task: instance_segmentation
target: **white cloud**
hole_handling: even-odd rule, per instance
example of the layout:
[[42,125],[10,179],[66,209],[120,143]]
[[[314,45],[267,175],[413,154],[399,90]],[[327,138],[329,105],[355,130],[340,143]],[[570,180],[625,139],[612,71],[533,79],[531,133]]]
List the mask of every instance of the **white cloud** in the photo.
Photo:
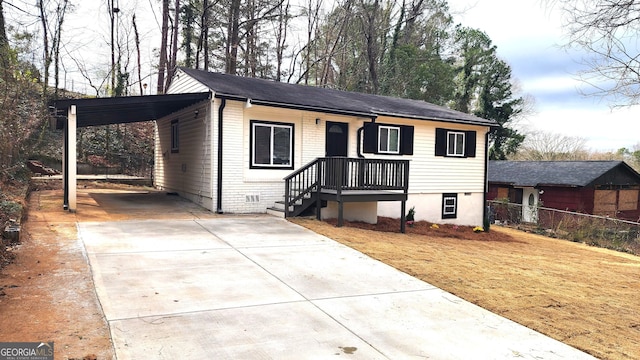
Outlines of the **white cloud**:
[[538,130],[580,137],[587,139],[587,146],[595,150],[605,151],[618,149],[622,147],[630,147],[640,142],[638,135],[640,112],[640,108],[635,107],[612,110],[605,108],[595,109],[570,107],[564,108],[543,108],[534,116],[522,122],[531,131]]
[[536,114],[523,121],[522,125],[529,130],[539,130],[586,138],[588,146],[595,150],[615,150],[621,147],[630,147],[640,142],[638,135],[640,127],[640,107],[623,108],[612,111],[606,103],[597,98],[586,98],[581,94],[581,90],[588,91],[590,87],[578,79],[578,72],[585,67],[579,62],[583,54],[562,50],[559,46],[566,40],[562,30],[560,15],[556,9],[545,8],[544,3],[538,0],[449,0],[450,6],[454,14],[458,11],[468,9],[465,13],[456,15],[456,22],[485,31],[497,47],[499,55],[512,67],[513,75],[519,82],[523,92],[534,96],[536,104]]

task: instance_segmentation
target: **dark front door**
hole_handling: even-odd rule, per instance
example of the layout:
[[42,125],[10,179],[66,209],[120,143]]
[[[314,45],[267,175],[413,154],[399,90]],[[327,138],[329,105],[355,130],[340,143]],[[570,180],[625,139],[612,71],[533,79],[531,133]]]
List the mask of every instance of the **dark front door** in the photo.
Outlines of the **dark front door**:
[[338,156],[342,156],[346,157],[348,152],[348,123],[334,122],[326,121],[326,156],[329,157]]
[[[348,152],[348,123],[334,122],[326,121],[326,157],[346,157]],[[325,186],[334,189],[338,186],[342,187],[347,186],[348,173],[347,168],[347,163],[340,159],[333,159],[335,160],[328,163],[324,173],[326,177],[325,182]]]

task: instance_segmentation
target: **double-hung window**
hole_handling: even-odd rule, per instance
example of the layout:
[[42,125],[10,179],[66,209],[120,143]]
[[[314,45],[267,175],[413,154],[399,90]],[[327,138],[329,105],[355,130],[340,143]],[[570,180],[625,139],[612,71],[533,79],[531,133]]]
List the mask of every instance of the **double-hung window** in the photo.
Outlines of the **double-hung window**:
[[255,121],[251,121],[251,168],[260,168],[293,169],[294,124]]
[[476,156],[476,131],[470,131],[436,128],[435,135],[435,156],[464,158]]
[[465,133],[461,132],[449,131],[447,134],[447,156],[458,156],[462,157],[465,153]]
[[383,124],[372,122],[365,122],[362,127],[363,132],[358,131],[358,142],[362,141],[362,152],[366,153],[390,155],[413,155],[414,131],[414,127],[406,125]]
[[386,126],[380,125],[378,132],[378,152],[381,153],[400,154],[400,127]]

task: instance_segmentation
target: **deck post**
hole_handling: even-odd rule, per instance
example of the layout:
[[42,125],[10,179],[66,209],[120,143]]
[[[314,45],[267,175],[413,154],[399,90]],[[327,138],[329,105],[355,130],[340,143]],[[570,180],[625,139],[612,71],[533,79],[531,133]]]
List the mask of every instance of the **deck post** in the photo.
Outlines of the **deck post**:
[[68,110],[65,132],[65,162],[64,166],[65,172],[65,200],[66,210],[74,213],[77,209],[77,166],[76,141],[77,119],[77,110],[76,105],[71,105]]
[[343,219],[344,205],[342,201],[342,197],[341,195],[343,183],[343,174],[344,164],[346,164],[346,160],[343,158],[333,158],[334,166],[336,161],[338,164],[336,171],[337,175],[336,184],[336,200],[338,204],[338,219],[337,226],[342,228],[343,224]]
[[321,197],[322,183],[323,175],[322,171],[323,167],[327,162],[322,159],[317,159],[316,184],[316,219],[321,221],[321,212],[322,202]]
[[401,218],[400,229],[401,233],[405,233],[406,231],[406,200],[402,200],[401,203],[401,215],[400,220]]

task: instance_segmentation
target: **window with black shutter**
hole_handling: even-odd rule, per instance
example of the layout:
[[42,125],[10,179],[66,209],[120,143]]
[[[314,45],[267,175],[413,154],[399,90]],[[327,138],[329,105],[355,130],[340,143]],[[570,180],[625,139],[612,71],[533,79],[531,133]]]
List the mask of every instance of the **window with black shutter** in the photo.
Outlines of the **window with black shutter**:
[[471,131],[453,130],[440,128],[436,128],[435,156],[452,157],[476,157],[476,131]]
[[367,153],[391,155],[413,155],[414,131],[414,127],[410,126],[390,124],[384,124],[369,122],[364,124],[363,137],[363,153]]

